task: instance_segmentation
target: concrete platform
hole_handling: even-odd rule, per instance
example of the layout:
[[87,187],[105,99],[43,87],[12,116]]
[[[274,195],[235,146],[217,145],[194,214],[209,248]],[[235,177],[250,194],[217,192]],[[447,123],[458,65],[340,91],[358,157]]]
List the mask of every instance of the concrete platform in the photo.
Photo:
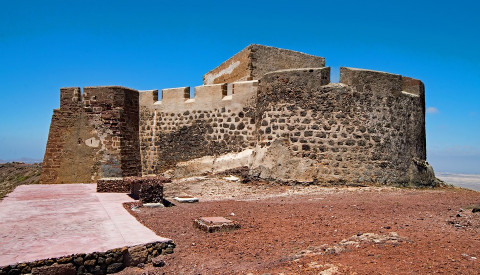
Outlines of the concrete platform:
[[104,251],[115,248],[157,241],[169,241],[169,239],[159,237],[152,231],[141,224],[123,208],[122,202],[134,201],[128,195],[121,193],[96,193],[96,184],[67,184],[65,185],[26,185],[20,186],[0,202],[0,266],[21,262],[62,256],[77,253],[85,253],[99,251]]

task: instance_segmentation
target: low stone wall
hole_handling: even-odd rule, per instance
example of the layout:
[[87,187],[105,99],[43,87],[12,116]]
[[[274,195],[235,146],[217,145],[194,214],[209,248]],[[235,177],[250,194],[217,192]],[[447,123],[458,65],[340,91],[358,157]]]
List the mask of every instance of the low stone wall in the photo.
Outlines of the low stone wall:
[[124,180],[130,183],[131,190],[131,194],[134,199],[138,199],[142,203],[157,203],[163,201],[163,184],[171,181],[171,179],[163,177],[129,177]]
[[172,253],[175,246],[174,242],[155,242],[129,247],[125,247],[109,250],[105,252],[96,252],[84,254],[74,254],[67,256],[56,258],[52,258],[30,262],[16,264],[0,267],[0,275],[21,274],[84,274],[88,273],[97,274],[109,274],[118,272],[129,266],[136,266],[142,263],[150,263],[154,257]]
[[105,252],[98,252],[77,254],[56,258],[47,259],[24,263],[20,263],[7,266],[0,267],[0,275],[21,274],[84,274],[88,273],[99,274],[109,274],[118,272],[129,266],[136,266],[142,263],[150,263],[154,257],[161,255],[169,254],[173,253],[175,246],[174,242],[155,242],[151,243],[127,247],[112,249]]
[[125,181],[124,178],[118,177],[116,178],[104,178],[97,180],[97,192],[118,193],[129,193],[131,188],[130,187],[130,183],[129,181]]

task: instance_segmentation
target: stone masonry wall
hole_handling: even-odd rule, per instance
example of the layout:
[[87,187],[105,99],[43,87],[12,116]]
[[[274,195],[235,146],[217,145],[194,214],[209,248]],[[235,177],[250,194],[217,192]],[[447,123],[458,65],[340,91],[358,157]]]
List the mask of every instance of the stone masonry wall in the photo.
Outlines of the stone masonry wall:
[[249,80],[258,80],[266,73],[273,71],[284,69],[319,67],[325,67],[325,58],[311,55],[295,51],[254,44],[252,44],[247,47],[229,59],[224,62],[216,68],[204,75],[203,80],[204,85],[227,83]]
[[260,45],[253,45],[251,50],[252,54],[251,61],[252,59],[252,79],[259,80],[267,73],[278,70],[302,68],[318,68],[325,67],[325,60],[323,57],[315,56],[299,52],[277,48]]
[[344,183],[351,182],[411,185],[430,184],[432,179],[427,177],[428,172],[422,166],[425,162],[424,102],[423,85],[420,81],[392,74],[365,70],[341,68],[341,83],[329,83],[329,68],[278,71],[267,74],[261,79],[256,111],[257,143],[250,174],[263,178],[287,181]]
[[150,263],[156,257],[160,255],[171,254],[175,248],[175,244],[171,241],[167,242],[156,242],[127,247],[117,248],[102,252],[98,252],[75,254],[54,258],[44,259],[30,262],[18,263],[7,266],[0,266],[0,275],[15,274],[73,274],[110,274],[119,272],[129,266],[136,266],[141,263]]
[[80,88],[62,88],[60,96],[60,108],[54,111],[52,118],[45,155],[42,167],[41,183],[87,182],[89,182],[90,178],[93,173],[92,168],[95,162],[95,151],[93,147],[82,145],[89,132],[93,131],[93,126],[88,123],[88,119],[83,109],[83,105],[81,99],[81,93]]
[[137,176],[141,169],[139,149],[138,130],[138,91],[116,86],[110,87],[86,87],[82,96],[79,88],[61,88],[61,108],[54,110],[43,164],[41,180],[44,183],[77,183],[94,182],[97,178],[106,177]]
[[125,95],[123,98],[123,107],[119,126],[120,134],[121,162],[122,176],[139,176],[142,170],[141,163],[139,133],[139,93],[135,90],[125,90]]
[[216,156],[232,152],[239,152],[255,146],[254,131],[254,109],[257,81],[248,81],[229,84],[200,86],[195,88],[195,98],[189,98],[189,88],[163,89],[163,100],[154,102],[156,91],[150,91],[142,92],[140,96],[141,103],[140,112],[140,148],[142,160],[143,175],[160,173],[174,167],[176,163],[206,156]]

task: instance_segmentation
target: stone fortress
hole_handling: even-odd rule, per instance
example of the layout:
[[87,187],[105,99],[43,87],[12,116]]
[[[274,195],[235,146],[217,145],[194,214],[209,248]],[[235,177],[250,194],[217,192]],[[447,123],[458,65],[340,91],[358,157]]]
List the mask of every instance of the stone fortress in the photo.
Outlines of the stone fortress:
[[82,95],[81,88],[61,88],[60,93],[60,108],[54,110],[44,159],[41,179],[43,183],[78,183],[93,182],[100,178],[167,174],[176,177],[182,177],[246,167],[251,178],[286,182],[325,184],[381,184],[411,186],[430,186],[436,184],[433,170],[426,161],[425,116],[425,103],[424,86],[421,81],[399,75],[375,71],[341,67],[339,83],[330,83],[330,68],[325,66],[324,58],[284,49],[252,44],[203,76],[203,86],[195,87],[193,99],[188,87],[146,91],[140,91],[117,86],[85,87]]

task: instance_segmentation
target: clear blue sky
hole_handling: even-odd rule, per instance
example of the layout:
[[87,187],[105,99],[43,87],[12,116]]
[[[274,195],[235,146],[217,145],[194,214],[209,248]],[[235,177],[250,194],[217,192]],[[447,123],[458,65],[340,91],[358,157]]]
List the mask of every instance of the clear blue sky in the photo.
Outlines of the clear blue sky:
[[0,0],[0,159],[11,160],[24,157],[43,159],[52,110],[59,107],[59,87],[71,86],[121,85],[141,90],[200,85],[204,74],[249,44],[256,43],[290,49],[325,57],[327,65],[332,67],[332,81],[338,81],[339,66],[359,67],[396,73],[420,79],[426,84],[426,104],[430,112],[426,116],[428,159],[438,171],[480,173],[480,5],[478,1],[240,1],[70,1],[14,1]]

